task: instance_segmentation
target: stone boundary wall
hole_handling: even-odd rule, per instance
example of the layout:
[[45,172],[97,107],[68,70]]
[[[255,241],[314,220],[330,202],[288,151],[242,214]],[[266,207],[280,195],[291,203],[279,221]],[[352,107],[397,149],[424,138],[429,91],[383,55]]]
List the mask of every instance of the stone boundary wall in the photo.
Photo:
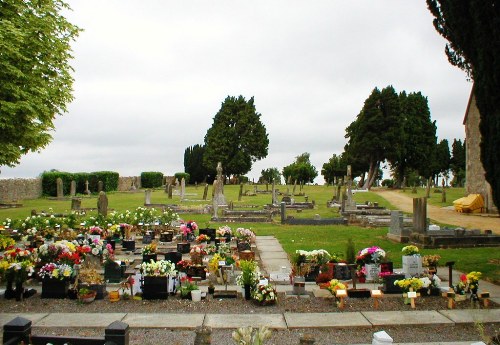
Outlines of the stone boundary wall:
[[16,178],[14,179],[0,179],[0,202],[9,202],[22,200],[27,199],[36,199],[42,196],[42,179],[38,178],[26,179]]
[[[129,191],[131,190],[132,182],[134,178],[134,176],[126,177],[121,177],[120,175],[118,185],[118,191]],[[136,180],[135,185],[137,189],[141,188],[142,184],[141,183],[141,177],[139,176],[135,176]]]

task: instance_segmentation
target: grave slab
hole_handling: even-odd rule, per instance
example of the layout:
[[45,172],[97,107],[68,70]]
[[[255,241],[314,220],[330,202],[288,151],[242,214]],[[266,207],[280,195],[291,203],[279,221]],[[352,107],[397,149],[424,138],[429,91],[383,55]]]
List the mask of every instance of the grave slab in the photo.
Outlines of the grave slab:
[[437,324],[453,324],[453,321],[436,311],[387,311],[383,312],[361,312],[372,325],[376,326],[405,325],[414,325]]
[[244,314],[206,314],[204,325],[214,328],[227,329],[252,326],[253,327],[258,327],[267,326],[268,328],[279,329],[286,329],[287,325],[282,314],[254,314],[250,315]]
[[63,328],[67,327],[70,328],[74,327],[81,328],[86,328],[90,327],[95,328],[104,328],[115,321],[121,321],[126,315],[126,313],[52,313],[41,320],[34,325],[36,327],[59,327]]
[[46,313],[20,313],[22,314],[14,313],[0,313],[0,327],[4,327],[2,326],[13,319],[18,316],[26,319],[32,321],[32,325],[33,325],[41,320],[48,315],[50,314]]
[[479,322],[486,323],[500,322],[500,309],[485,309],[477,310],[479,309],[465,310],[458,310],[442,310],[438,312],[440,313],[454,322],[458,324]]
[[199,326],[203,325],[205,314],[170,314],[172,313],[165,314],[143,313],[128,313],[122,321],[128,324],[132,328],[156,328],[179,329],[194,329]]
[[265,245],[257,244],[257,248],[258,248],[260,252],[284,252],[283,247],[282,249],[281,245]]
[[371,323],[359,312],[347,312],[345,313],[285,313],[284,315],[288,328],[326,328],[324,327],[333,328],[360,327],[372,327]]

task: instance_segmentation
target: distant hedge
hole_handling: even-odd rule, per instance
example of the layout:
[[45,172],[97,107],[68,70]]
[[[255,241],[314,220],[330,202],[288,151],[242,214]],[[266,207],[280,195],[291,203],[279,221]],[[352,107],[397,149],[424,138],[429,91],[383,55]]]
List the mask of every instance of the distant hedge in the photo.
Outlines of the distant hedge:
[[189,173],[181,172],[177,172],[179,173],[175,173],[174,176],[175,179],[179,180],[180,183],[183,177],[185,179],[185,183],[188,184],[190,180],[190,175]]
[[43,195],[48,196],[57,196],[57,187],[56,183],[57,178],[61,178],[63,181],[63,191],[64,195],[69,195],[71,182],[73,179],[76,183],[76,193],[83,194],[85,191],[85,182],[89,180],[89,190],[93,193],[97,193],[98,181],[103,181],[104,191],[116,191],[118,188],[119,175],[117,172],[105,171],[86,173],[82,172],[78,173],[58,172],[46,172],[42,173],[42,185]]
[[141,184],[142,188],[154,188],[161,187],[163,183],[163,173],[159,172],[142,172],[141,175]]

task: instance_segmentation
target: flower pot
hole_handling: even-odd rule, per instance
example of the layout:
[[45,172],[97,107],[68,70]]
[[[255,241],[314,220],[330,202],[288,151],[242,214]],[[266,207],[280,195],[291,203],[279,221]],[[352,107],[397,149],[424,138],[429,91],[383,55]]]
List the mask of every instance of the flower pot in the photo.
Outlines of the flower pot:
[[62,280],[50,278],[44,278],[42,281],[42,289],[41,298],[63,299],[67,297],[68,290],[69,286],[69,280]]
[[6,289],[4,295],[5,299],[11,299],[16,297],[14,288],[13,287],[13,280],[7,280],[6,285]]
[[245,250],[247,251],[240,251],[239,254],[239,258],[240,260],[244,260],[248,261],[255,260],[255,254],[254,252],[250,250]]
[[171,232],[165,232],[160,234],[160,242],[172,242],[173,238],[173,233]]
[[108,293],[106,289],[106,284],[87,284],[81,283],[79,284],[78,285],[78,291],[82,288],[87,288],[92,291],[96,292],[95,300],[102,300]]
[[191,292],[191,298],[193,302],[197,302],[201,301],[201,290],[194,290],[192,291]]
[[142,257],[143,263],[149,263],[151,260],[156,261],[157,261],[157,255],[156,253],[154,254],[143,254]]
[[110,291],[109,294],[109,298],[110,302],[116,302],[120,300],[120,296],[119,291]]
[[209,286],[208,289],[208,294],[209,294],[213,295],[215,291],[215,287],[213,286]]
[[134,251],[135,249],[135,240],[123,240],[122,243],[122,248],[125,250],[130,251]]
[[82,303],[90,303],[94,301],[96,297],[96,293],[94,290],[93,292],[83,295],[79,295],[78,298]]
[[169,292],[168,291],[169,281],[169,277],[165,276],[144,276],[143,284],[141,287],[143,293],[142,295],[143,299],[149,300],[156,299],[168,299]]
[[173,252],[169,252],[165,253],[164,257],[166,261],[170,261],[171,263],[176,264],[180,261],[182,260],[182,253],[181,253],[177,251],[171,251]]
[[251,250],[251,246],[249,242],[242,241],[237,243],[237,248],[239,252],[248,251],[246,250],[250,251]]
[[249,284],[244,284],[243,289],[244,287],[244,296],[245,300],[250,300],[251,298],[251,285]]
[[177,243],[177,251],[183,254],[188,254],[190,251],[190,243],[186,243],[182,242],[181,243]]

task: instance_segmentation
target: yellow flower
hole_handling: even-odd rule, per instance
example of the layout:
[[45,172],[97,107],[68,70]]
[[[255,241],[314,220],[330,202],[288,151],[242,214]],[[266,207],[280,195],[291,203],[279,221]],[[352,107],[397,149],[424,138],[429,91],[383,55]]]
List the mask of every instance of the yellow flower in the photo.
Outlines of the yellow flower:
[[59,269],[54,269],[52,272],[53,279],[54,278],[58,278],[59,274]]

